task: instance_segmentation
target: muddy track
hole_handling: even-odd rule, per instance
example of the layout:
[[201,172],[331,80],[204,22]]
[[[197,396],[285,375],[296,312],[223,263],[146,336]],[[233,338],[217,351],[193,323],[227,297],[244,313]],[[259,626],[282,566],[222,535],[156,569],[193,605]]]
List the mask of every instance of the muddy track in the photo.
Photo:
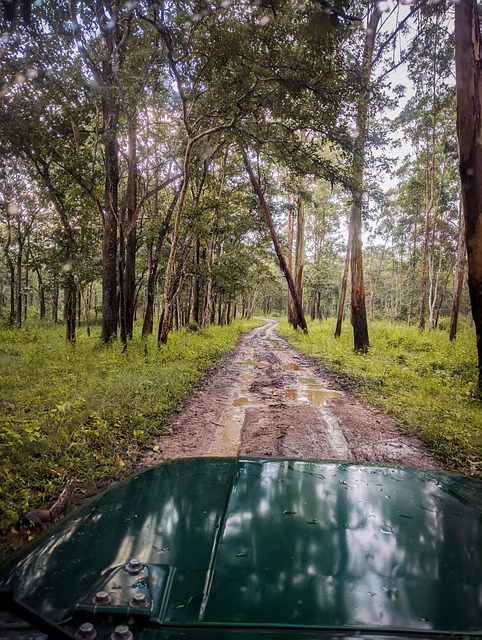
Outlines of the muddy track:
[[299,353],[275,333],[275,321],[267,321],[265,325],[243,336],[236,350],[215,367],[199,390],[187,400],[180,412],[170,423],[167,434],[142,451],[135,467],[143,468],[168,459],[180,457],[242,455],[366,461],[411,465],[419,468],[441,469],[442,465],[425,451],[416,437],[402,434],[392,419],[376,409],[361,403],[342,387],[334,376]]

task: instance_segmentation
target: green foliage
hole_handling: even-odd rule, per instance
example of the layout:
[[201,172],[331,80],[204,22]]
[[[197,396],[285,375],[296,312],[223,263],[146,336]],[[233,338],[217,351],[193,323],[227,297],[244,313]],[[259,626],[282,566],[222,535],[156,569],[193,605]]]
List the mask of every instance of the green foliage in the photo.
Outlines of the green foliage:
[[482,469],[482,405],[474,396],[477,380],[477,362],[472,328],[464,327],[459,331],[456,341],[451,343],[447,333],[442,331],[422,332],[417,328],[378,322],[370,324],[371,349],[367,356],[353,352],[351,327],[346,326],[339,341],[333,338],[335,321],[310,323],[308,336],[291,329],[286,321],[279,324],[279,332],[297,348],[329,368],[345,380],[362,399],[379,407],[393,416],[405,431],[417,434],[430,450],[455,468]]
[[169,418],[179,407],[182,400],[192,387],[219,358],[234,348],[241,333],[257,325],[256,321],[237,320],[230,327],[212,327],[202,333],[185,331],[173,332],[167,345],[158,351],[154,336],[147,343],[147,350],[141,339],[135,338],[126,352],[119,343],[107,348],[99,346],[98,337],[89,338],[80,334],[75,345],[65,344],[62,327],[48,327],[30,323],[23,329],[1,331],[0,384],[1,389],[0,406],[0,529],[4,531],[12,526],[29,510],[51,503],[60,493],[65,483],[74,478],[81,484],[97,490],[127,474],[131,470],[138,446],[148,442],[161,434]]

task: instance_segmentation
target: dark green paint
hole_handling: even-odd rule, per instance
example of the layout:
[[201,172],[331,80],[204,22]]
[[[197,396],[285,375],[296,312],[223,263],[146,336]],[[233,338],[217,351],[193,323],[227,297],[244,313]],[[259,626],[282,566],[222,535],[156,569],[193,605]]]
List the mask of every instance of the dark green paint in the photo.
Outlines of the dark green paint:
[[[108,491],[39,539],[0,571],[0,587],[13,589],[19,598],[58,622],[73,615],[75,627],[82,620],[95,621],[101,638],[112,633],[112,614],[118,620],[131,619],[136,639],[259,637],[248,628],[253,624],[273,631],[261,637],[290,638],[296,629],[339,627],[360,628],[482,632],[482,483],[465,477],[410,469],[327,462],[309,462],[263,459],[200,459],[171,461],[143,473]],[[145,565],[140,575],[130,576],[122,567],[134,556]],[[103,607],[91,604],[93,595],[101,589],[112,593],[111,603]],[[133,610],[128,604],[134,590],[144,592],[148,605]],[[245,626],[244,634],[205,628],[223,624]],[[280,635],[273,630],[284,625],[294,629]],[[189,632],[190,623],[201,627]],[[318,637],[315,630],[305,637]]]

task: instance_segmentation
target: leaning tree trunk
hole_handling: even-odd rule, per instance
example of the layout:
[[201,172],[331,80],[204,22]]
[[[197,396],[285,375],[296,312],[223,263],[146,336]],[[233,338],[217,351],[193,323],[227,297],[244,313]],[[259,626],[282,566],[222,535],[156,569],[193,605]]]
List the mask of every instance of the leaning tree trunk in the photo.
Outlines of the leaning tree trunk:
[[259,200],[264,216],[267,225],[269,229],[274,247],[279,261],[280,267],[287,281],[289,289],[293,299],[297,315],[295,328],[300,327],[306,334],[308,331],[307,326],[302,305],[297,292],[296,286],[281,248],[273,222],[266,202],[260,186],[257,180],[249,161],[246,151],[243,148],[242,154],[246,169],[254,190]]
[[473,0],[462,0],[455,7],[455,50],[456,72],[457,114],[457,128],[459,144],[459,167],[462,191],[462,198],[465,221],[468,273],[468,284],[477,341],[479,375],[478,380],[478,393],[482,395],[482,78],[481,37],[477,2]]
[[369,341],[365,297],[363,270],[362,243],[362,206],[365,160],[365,154],[368,126],[368,114],[370,98],[370,83],[374,49],[377,27],[382,14],[377,4],[370,18],[366,32],[362,69],[363,79],[357,107],[356,127],[357,133],[354,148],[353,177],[353,196],[350,219],[350,224],[352,237],[351,258],[351,317],[354,334],[354,347],[356,351],[367,352],[369,347]]
[[464,269],[465,241],[464,240],[465,228],[463,214],[461,217],[457,248],[455,272],[453,288],[453,298],[451,315],[450,330],[449,336],[451,341],[455,340],[457,332],[458,317],[460,308],[461,297],[463,285]]

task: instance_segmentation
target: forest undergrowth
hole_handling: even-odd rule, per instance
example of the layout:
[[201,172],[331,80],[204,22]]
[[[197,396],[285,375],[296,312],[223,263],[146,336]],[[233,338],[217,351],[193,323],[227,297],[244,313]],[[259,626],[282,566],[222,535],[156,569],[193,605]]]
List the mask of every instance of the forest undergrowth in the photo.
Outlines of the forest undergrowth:
[[308,335],[293,330],[286,320],[278,324],[278,332],[298,349],[329,369],[342,379],[358,397],[390,414],[404,431],[417,434],[428,449],[454,469],[482,475],[482,401],[475,397],[477,378],[477,359],[474,330],[468,323],[459,330],[456,340],[452,344],[446,330],[421,331],[417,328],[383,322],[370,323],[370,349],[367,355],[354,352],[351,326],[347,322],[339,339],[334,338],[335,320],[310,322]]
[[[146,343],[136,336],[125,350],[119,342],[103,348],[97,335],[89,338],[80,330],[76,344],[66,344],[64,327],[31,323],[20,329],[0,329],[0,488],[0,534],[10,529],[30,510],[49,504],[58,497],[65,484],[73,479],[83,486],[99,490],[127,475],[132,469],[132,451],[161,434],[170,416],[179,409],[182,400],[212,365],[237,345],[240,334],[262,323],[258,321],[235,320],[229,327],[211,327],[202,333],[185,331],[172,332],[166,345],[159,349],[153,336]],[[0,556],[5,553],[0,544]],[[11,537],[7,551],[11,551]]]

